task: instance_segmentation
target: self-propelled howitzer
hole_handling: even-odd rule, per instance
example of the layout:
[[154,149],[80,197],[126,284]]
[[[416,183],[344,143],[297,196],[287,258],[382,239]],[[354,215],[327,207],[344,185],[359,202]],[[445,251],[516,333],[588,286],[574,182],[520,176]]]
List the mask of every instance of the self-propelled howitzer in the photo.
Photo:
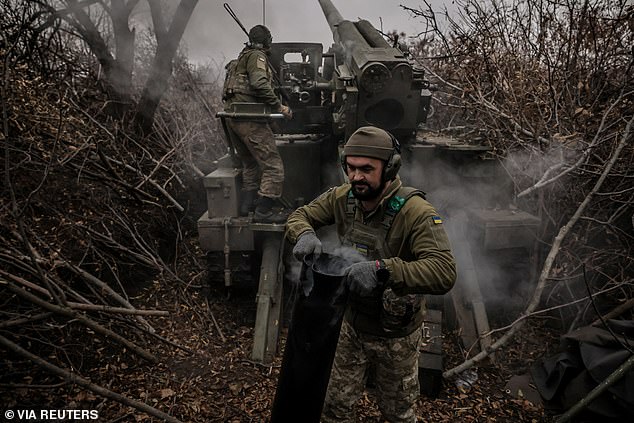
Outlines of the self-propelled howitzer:
[[[395,135],[402,148],[401,154],[404,165],[400,175],[405,184],[425,190],[431,198],[440,198],[441,208],[461,270],[449,301],[467,348],[477,343],[485,350],[490,344],[490,339],[479,335],[488,332],[488,321],[478,281],[491,279],[488,266],[475,266],[482,256],[498,258],[507,253],[530,257],[525,252],[532,248],[539,219],[522,211],[508,208],[512,187],[506,172],[489,154],[491,147],[421,132],[415,137],[420,124],[426,122],[431,96],[423,71],[409,62],[407,54],[384,39],[381,33],[366,20],[352,22],[343,18],[330,0],[318,0],[333,35],[333,44],[325,53],[322,43],[280,42],[271,44],[270,65],[285,102],[293,111],[293,119],[287,120],[264,103],[233,103],[234,110],[223,113],[226,119],[269,119],[276,134],[277,146],[284,165],[283,203],[290,209],[309,202],[330,186],[342,184],[344,177],[339,152],[341,146],[357,128],[367,125],[382,127]],[[284,240],[285,225],[253,222],[253,214],[239,216],[239,205],[243,194],[241,176],[230,154],[218,159],[217,168],[203,179],[207,194],[207,209],[197,222],[201,249],[210,252],[210,282],[223,281],[228,294],[239,283],[258,279],[257,309],[252,356],[255,361],[270,363],[277,352],[277,341],[282,322],[283,286],[292,272],[286,272],[284,267],[294,262]],[[432,396],[439,393],[442,366],[440,350],[430,351],[421,368],[432,374],[435,382],[426,384]],[[507,280],[520,285],[521,276],[530,272],[521,270],[508,277],[501,271],[500,284]],[[446,298],[438,298],[434,305],[441,310]],[[440,333],[439,318],[434,318],[432,327]],[[518,269],[521,261],[513,259]]]

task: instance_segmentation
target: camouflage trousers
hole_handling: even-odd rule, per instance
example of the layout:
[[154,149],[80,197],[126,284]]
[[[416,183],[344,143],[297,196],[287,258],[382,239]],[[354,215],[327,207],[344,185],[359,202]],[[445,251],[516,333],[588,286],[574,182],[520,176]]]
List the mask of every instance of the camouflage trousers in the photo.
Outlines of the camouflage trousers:
[[277,198],[281,197],[284,178],[284,170],[282,161],[276,145],[272,130],[267,122],[242,121],[227,119],[228,129],[232,132],[231,136],[238,156],[242,163],[242,189],[246,191],[257,190],[259,195],[264,197]]
[[413,407],[420,394],[418,375],[418,360],[422,337],[421,328],[402,338],[385,338],[356,332],[348,322],[344,319],[332,369],[321,420],[326,423],[335,422],[356,422],[355,407],[364,390],[369,366],[374,364],[376,373],[375,386],[376,386],[377,402],[384,419],[390,422],[413,423],[417,421]]

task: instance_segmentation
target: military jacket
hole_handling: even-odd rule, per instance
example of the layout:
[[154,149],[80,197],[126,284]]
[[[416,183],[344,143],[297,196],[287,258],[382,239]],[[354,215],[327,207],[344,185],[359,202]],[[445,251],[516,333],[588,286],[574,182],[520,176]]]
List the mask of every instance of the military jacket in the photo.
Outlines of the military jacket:
[[[384,242],[385,248],[375,249],[389,251],[389,257],[382,257],[390,273],[389,288],[398,296],[413,294],[444,294],[453,286],[456,276],[456,265],[446,233],[442,225],[442,220],[431,204],[419,196],[412,196],[402,206],[391,221]],[[352,215],[349,210],[349,193],[352,185],[346,184],[330,189],[309,204],[294,211],[289,217],[287,225],[287,236],[291,242],[295,242],[302,233],[315,230],[323,226],[334,225],[343,244],[355,223],[371,227],[377,227],[386,221],[385,216],[389,209],[391,201],[402,186],[401,181],[397,177],[393,182],[375,209],[369,212],[363,212],[360,203],[355,199],[357,206]],[[356,322],[354,312],[345,314],[357,330],[384,336],[389,336],[379,328],[379,315],[371,316],[363,321]],[[404,336],[422,322],[423,309],[421,309],[401,334],[395,332],[394,336]],[[351,300],[351,309],[360,308],[354,303],[358,300],[353,296]]]
[[230,105],[234,102],[258,102],[270,105],[273,111],[277,111],[281,108],[281,103],[279,99],[275,94],[272,84],[272,77],[266,53],[262,50],[257,48],[245,47],[236,60],[229,63],[226,68],[226,72],[225,82],[223,90],[223,99],[225,102],[225,109],[229,109]]

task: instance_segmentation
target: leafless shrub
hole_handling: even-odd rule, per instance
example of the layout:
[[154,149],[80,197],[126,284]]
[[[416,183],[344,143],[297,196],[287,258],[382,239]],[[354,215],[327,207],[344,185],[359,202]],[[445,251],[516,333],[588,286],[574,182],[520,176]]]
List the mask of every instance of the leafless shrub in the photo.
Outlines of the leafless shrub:
[[[2,187],[0,193],[0,325],[2,384],[15,383],[22,374],[46,381],[50,377],[31,370],[30,362],[95,392],[126,402],[112,393],[77,376],[118,356],[133,364],[159,360],[153,340],[157,339],[149,316],[166,314],[165,310],[154,310],[133,300],[128,293],[169,280],[178,300],[183,284],[179,277],[177,244],[192,227],[193,218],[185,213],[192,208],[191,192],[200,185],[200,176],[222,152],[222,141],[213,136],[213,104],[207,109],[192,95],[191,86],[201,86],[201,74],[183,59],[175,68],[172,88],[160,112],[162,119],[157,136],[140,139],[126,131],[125,126],[105,112],[109,101],[98,80],[100,70],[93,58],[59,32],[38,33],[30,2],[0,1],[0,15],[12,17],[2,21],[4,38],[0,38],[0,81]],[[165,418],[160,412],[142,404],[125,402],[144,411]],[[215,95],[213,83],[203,90],[202,97]],[[17,398],[3,395],[5,404]],[[60,49],[49,49],[53,39]],[[103,348],[96,352],[94,340]],[[18,4],[22,9],[5,9]],[[82,354],[86,348],[95,354]]]
[[[455,2],[457,13],[436,13],[427,1],[419,10],[402,6],[411,13],[424,19],[428,25],[415,49],[416,58],[424,65],[437,88],[435,108],[445,112],[436,114],[436,130],[454,127],[466,128],[464,136],[492,146],[514,178],[518,203],[542,217],[544,246],[551,245],[553,235],[568,222],[577,206],[588,200],[553,264],[544,297],[545,305],[561,304],[588,295],[588,290],[610,292],[597,299],[602,311],[606,311],[632,296],[632,264],[634,180],[634,150],[629,126],[634,112],[633,50],[634,38],[634,8],[625,1],[589,0],[579,2],[537,1],[488,1],[463,0]],[[585,303],[575,311],[562,316],[568,326],[595,320]],[[614,155],[620,142],[626,142],[618,157]],[[606,168],[605,180],[599,179]]]

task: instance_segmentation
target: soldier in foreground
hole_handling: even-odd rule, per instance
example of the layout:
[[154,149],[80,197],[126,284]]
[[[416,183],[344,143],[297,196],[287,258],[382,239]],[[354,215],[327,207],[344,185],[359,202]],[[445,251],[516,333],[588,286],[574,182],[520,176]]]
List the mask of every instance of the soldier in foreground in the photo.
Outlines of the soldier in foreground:
[[[283,223],[287,217],[278,210],[284,178],[283,164],[275,142],[274,136],[267,120],[246,120],[228,119],[227,123],[238,156],[242,163],[242,199],[240,207],[240,215],[246,215],[252,211],[256,203],[254,217],[256,221],[271,223]],[[255,25],[249,32],[249,41],[236,60],[231,61],[226,68],[227,72],[223,92],[224,110],[229,111],[233,102],[252,102],[263,103],[271,107],[272,112],[280,112],[290,119],[292,115],[291,109],[280,102],[273,89],[271,71],[268,60],[272,37],[268,28],[262,25]]]
[[322,422],[356,422],[355,406],[364,389],[368,368],[373,365],[376,371],[377,402],[384,418],[391,422],[417,422],[413,406],[420,393],[418,377],[418,359],[425,305],[423,294],[444,294],[453,286],[456,276],[455,261],[440,217],[421,191],[403,186],[397,174],[400,167],[399,145],[390,133],[375,127],[362,127],[352,134],[343,149],[342,164],[350,182],[330,189],[311,203],[296,210],[289,216],[287,232],[290,241],[295,243],[293,254],[301,261],[308,254],[318,255],[323,247],[315,232],[319,227],[334,224],[342,244],[360,251],[368,260],[353,264],[346,273],[345,283],[349,293],[349,302],[342,326],[322,415]]

